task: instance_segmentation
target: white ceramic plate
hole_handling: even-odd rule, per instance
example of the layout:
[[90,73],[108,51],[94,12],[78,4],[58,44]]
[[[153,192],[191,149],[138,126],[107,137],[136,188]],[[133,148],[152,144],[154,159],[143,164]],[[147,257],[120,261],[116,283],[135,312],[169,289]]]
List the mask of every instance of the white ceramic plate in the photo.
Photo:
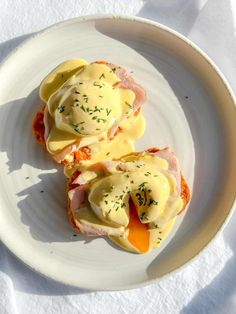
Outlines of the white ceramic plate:
[[[63,283],[90,289],[125,289],[139,286],[160,278],[182,266],[201,251],[220,229],[231,212],[235,198],[236,176],[236,118],[235,105],[231,91],[225,80],[208,57],[189,41],[173,31],[159,24],[138,18],[103,16],[96,16],[80,19],[73,19],[56,25],[34,36],[10,55],[0,68],[0,161],[1,165],[0,180],[0,238],[16,256],[38,272]],[[147,128],[144,136],[136,145],[137,150],[153,146],[159,147],[168,146],[178,155],[184,175],[192,190],[192,200],[186,212],[179,219],[175,229],[160,250],[155,250],[147,255],[137,255],[120,250],[102,238],[93,239],[80,236],[74,237],[66,216],[65,179],[61,170],[35,142],[31,132],[31,120],[39,104],[38,87],[40,82],[48,72],[61,62],[72,57],[81,57],[89,61],[106,60],[119,64],[132,71],[135,78],[146,89],[148,98],[144,111],[147,123]]]

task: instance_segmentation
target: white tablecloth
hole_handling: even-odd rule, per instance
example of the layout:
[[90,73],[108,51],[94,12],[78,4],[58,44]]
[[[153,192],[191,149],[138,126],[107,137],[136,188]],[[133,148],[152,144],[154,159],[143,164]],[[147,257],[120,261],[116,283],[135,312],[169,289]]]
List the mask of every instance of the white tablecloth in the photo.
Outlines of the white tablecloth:
[[[86,292],[82,290],[64,286],[43,278],[29,269],[13,256],[4,245],[0,243],[0,313],[16,314],[41,313],[95,313],[180,313],[184,314],[207,313],[236,313],[236,258],[235,254],[236,246],[236,229],[234,225],[236,214],[234,214],[230,222],[223,232],[215,239],[203,253],[188,266],[177,273],[158,283],[142,288],[129,291],[117,292]],[[186,36],[196,43],[213,58],[230,82],[236,93],[236,72],[236,0],[230,0],[110,0],[37,0],[0,0],[0,60],[32,33],[37,31],[53,23],[77,16],[99,13],[111,13],[137,15],[155,20],[173,28]]]

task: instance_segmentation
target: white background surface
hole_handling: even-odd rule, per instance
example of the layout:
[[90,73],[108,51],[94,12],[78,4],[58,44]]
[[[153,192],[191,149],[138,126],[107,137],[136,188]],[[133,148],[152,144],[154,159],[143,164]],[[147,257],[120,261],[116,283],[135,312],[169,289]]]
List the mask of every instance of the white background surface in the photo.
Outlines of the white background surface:
[[[0,313],[25,313],[97,313],[171,313],[193,314],[198,313],[236,313],[236,258],[234,252],[236,248],[236,242],[234,222],[236,215],[235,213],[226,229],[217,237],[203,253],[188,266],[177,273],[159,283],[142,288],[123,292],[90,292],[68,287],[49,281],[30,270],[19,261],[0,243]],[[0,0],[0,61],[4,58],[9,52],[31,34],[51,24],[73,17],[87,14],[104,13],[129,14],[141,16],[155,20],[173,28],[191,39],[213,58],[230,82],[235,92],[236,64],[236,2],[232,0],[154,0],[105,0],[101,1],[83,0],[78,1],[66,0],[55,1],[51,0]]]

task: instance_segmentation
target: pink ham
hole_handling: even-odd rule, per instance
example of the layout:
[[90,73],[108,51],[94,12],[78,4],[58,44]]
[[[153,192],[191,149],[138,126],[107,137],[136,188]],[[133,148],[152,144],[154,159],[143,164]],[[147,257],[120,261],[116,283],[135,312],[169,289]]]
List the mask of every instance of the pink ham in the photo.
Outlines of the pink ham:
[[68,195],[70,202],[72,212],[75,213],[75,211],[79,209],[79,208],[85,201],[86,194],[84,186],[79,186],[73,189],[68,192]]
[[136,112],[143,104],[146,99],[146,95],[145,91],[140,85],[136,83],[132,76],[129,75],[124,68],[122,68],[111,63],[109,63],[106,65],[112,69],[115,69],[115,73],[119,78],[122,81],[115,84],[115,87],[126,89],[131,89],[135,94],[136,95],[135,100],[132,107],[133,107],[133,111]]
[[103,236],[107,234],[105,231],[98,228],[95,228],[91,226],[85,224],[81,224],[79,221],[75,220],[75,223],[78,228],[79,228],[81,233],[87,236]]

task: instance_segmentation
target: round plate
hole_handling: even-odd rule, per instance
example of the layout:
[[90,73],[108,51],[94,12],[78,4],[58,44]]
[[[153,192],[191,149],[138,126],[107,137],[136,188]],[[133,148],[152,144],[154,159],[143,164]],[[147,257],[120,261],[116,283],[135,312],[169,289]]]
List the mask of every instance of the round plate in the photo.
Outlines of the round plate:
[[[139,18],[104,16],[93,16],[84,18],[70,20],[56,25],[32,37],[10,55],[0,68],[0,161],[1,165],[0,180],[0,237],[10,250],[29,266],[41,273],[60,282],[89,289],[125,289],[139,286],[160,278],[184,265],[204,248],[224,224],[231,211],[235,198],[236,174],[236,116],[234,100],[230,88],[215,66],[203,52],[181,35],[159,24]],[[62,61],[79,56],[89,61],[100,60],[107,60],[124,66],[146,90],[148,98],[143,110],[147,123],[145,135],[135,144],[138,150],[154,146],[159,147],[169,146],[179,158],[182,171],[191,189],[192,197],[190,204],[184,214],[180,215],[175,228],[160,250],[155,250],[148,254],[138,255],[120,250],[104,238],[91,238],[80,236],[74,236],[66,215],[66,187],[62,169],[54,163],[43,149],[35,143],[31,130],[31,120],[40,103],[38,96],[38,86],[46,74]]]

